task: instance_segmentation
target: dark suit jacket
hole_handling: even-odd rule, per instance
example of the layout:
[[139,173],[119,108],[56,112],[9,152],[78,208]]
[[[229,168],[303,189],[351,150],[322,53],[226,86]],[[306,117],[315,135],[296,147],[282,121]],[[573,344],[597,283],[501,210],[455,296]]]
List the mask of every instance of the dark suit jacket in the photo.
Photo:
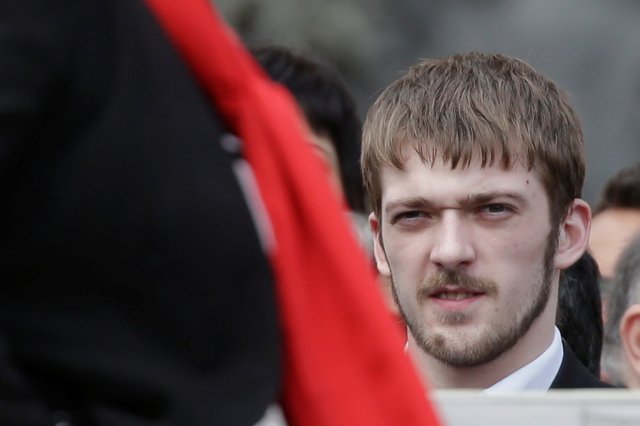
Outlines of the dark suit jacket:
[[250,214],[232,170],[230,158],[218,142],[225,128],[141,0],[2,0],[0,7],[0,308],[0,424],[39,425],[70,418],[73,424],[162,425],[252,425],[277,396],[279,385],[279,335],[270,268],[261,249]]
[[592,375],[590,371],[582,364],[567,343],[563,339],[563,349],[564,353],[562,363],[558,372],[551,386],[551,389],[589,388],[612,388],[612,386],[602,382]]

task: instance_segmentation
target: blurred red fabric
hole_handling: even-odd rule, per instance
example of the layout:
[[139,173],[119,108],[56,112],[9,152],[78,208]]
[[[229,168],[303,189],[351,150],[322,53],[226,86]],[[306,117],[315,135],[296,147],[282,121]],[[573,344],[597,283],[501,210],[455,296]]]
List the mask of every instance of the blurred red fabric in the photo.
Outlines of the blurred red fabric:
[[284,339],[284,371],[282,403],[288,424],[312,426],[360,425],[373,426],[440,425],[438,418],[404,348],[405,340],[383,302],[370,266],[353,236],[340,202],[330,187],[321,164],[304,138],[299,113],[293,100],[284,89],[270,81],[207,0],[146,0],[149,6],[230,128],[243,142],[244,154],[252,168],[275,235],[275,246],[270,258],[276,275],[279,310]]

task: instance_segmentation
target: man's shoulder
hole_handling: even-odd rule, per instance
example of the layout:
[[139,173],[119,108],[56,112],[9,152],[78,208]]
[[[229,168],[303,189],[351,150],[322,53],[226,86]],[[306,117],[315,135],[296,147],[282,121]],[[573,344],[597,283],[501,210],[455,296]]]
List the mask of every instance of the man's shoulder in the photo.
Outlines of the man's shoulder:
[[564,354],[561,366],[550,388],[555,389],[586,388],[612,388],[614,387],[599,380],[582,364],[567,343],[563,341],[563,350]]

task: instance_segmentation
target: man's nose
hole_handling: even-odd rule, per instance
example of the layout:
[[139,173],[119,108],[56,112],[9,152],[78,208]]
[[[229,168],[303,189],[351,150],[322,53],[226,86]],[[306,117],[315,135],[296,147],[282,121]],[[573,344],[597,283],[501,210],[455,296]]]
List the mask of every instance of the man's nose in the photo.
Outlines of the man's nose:
[[437,226],[437,231],[433,236],[434,240],[430,256],[431,261],[440,268],[451,270],[458,269],[470,265],[475,258],[475,250],[470,225],[468,224],[463,212],[453,209],[444,211]]

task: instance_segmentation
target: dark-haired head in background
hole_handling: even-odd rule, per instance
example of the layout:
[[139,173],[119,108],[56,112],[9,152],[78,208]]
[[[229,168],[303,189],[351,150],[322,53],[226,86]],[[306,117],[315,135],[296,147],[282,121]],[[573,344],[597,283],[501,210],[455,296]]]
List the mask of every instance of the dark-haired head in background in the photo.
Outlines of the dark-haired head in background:
[[270,77],[275,81],[282,84],[292,93],[304,114],[311,131],[310,137],[332,171],[337,173],[335,178],[338,190],[343,192],[351,210],[357,212],[364,213],[364,195],[361,175],[359,166],[361,123],[353,97],[337,70],[330,63],[296,53],[284,47],[276,46],[263,46],[252,49],[254,56]]
[[599,273],[597,264],[594,258],[586,251],[579,260],[561,273],[559,288],[559,298],[557,311],[556,324],[562,336],[574,351],[578,358],[596,378],[600,376],[600,363],[603,340],[603,323],[601,315],[601,300],[599,286]]

